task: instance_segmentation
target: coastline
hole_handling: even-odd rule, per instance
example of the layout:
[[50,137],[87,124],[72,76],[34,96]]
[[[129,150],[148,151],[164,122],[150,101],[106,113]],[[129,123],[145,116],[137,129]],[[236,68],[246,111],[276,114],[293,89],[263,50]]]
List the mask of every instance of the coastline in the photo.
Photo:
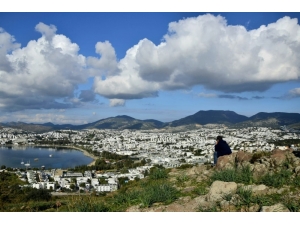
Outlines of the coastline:
[[[72,146],[55,145],[21,145],[24,146],[29,146],[40,147],[55,148],[55,147],[62,148],[68,148],[78,150],[82,152],[83,152],[84,155],[89,157],[93,159],[93,161],[86,166],[90,166],[95,165],[95,163],[98,158],[87,151],[78,147]],[[4,145],[7,146],[11,146],[11,147],[14,145]],[[20,144],[19,146],[21,146]]]

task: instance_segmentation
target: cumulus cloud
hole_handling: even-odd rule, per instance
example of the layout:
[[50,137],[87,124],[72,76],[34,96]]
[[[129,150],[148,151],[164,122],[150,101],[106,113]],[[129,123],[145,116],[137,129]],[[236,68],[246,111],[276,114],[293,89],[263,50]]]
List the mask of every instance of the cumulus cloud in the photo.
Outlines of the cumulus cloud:
[[121,99],[110,99],[110,106],[113,107],[120,106],[124,106],[125,104],[125,100]]
[[124,58],[117,63],[118,71],[113,74],[106,75],[104,80],[99,74],[95,79],[94,86],[95,92],[110,99],[133,99],[157,96],[158,91],[163,90],[188,89],[196,85],[201,85],[208,89],[221,91],[227,93],[239,93],[249,91],[265,91],[276,83],[299,80],[300,76],[299,70],[300,50],[300,27],[297,20],[288,17],[284,17],[273,23],[249,31],[243,26],[236,26],[228,25],[224,17],[207,14],[198,17],[185,19],[169,24],[168,32],[160,44],[156,45],[148,39],[144,39],[128,50]]
[[95,46],[96,51],[100,56],[100,58],[92,57],[88,57],[87,60],[87,65],[89,66],[91,75],[92,74],[97,74],[99,73],[107,75],[113,75],[113,74],[118,72],[117,63],[117,59],[116,54],[114,49],[109,41],[104,41],[106,42],[98,42]]
[[15,43],[14,37],[0,29],[0,59],[0,65],[0,109],[5,110],[11,110],[53,108],[69,108],[69,104],[60,103],[55,99],[64,98],[72,98],[77,85],[86,81],[88,75],[85,72],[86,60],[83,55],[78,54],[79,46],[63,35],[57,34],[55,25],[48,25],[40,23],[34,28],[43,35],[37,40],[32,40],[25,47],[21,48],[19,43]]

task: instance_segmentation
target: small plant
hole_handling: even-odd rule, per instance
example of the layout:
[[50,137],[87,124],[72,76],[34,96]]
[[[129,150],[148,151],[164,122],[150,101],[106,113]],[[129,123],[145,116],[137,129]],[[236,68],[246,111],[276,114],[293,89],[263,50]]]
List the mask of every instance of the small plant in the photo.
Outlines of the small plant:
[[233,194],[232,193],[228,193],[226,194],[225,194],[221,197],[226,201],[231,201],[231,200],[233,196]]
[[287,170],[281,170],[272,174],[270,173],[265,174],[262,178],[261,176],[259,183],[264,184],[268,186],[273,186],[271,187],[279,188],[283,186],[283,185],[287,185],[290,184],[291,180],[291,178],[292,172]]
[[200,183],[195,187],[197,188],[194,188],[192,192],[197,195],[206,195],[208,192],[208,184],[203,182],[201,183]]
[[283,202],[284,205],[288,208],[290,212],[299,212],[300,208],[300,204],[298,199],[293,199],[289,197],[287,198],[285,198]]
[[240,204],[243,205],[247,205],[245,206],[250,207],[251,202],[253,202],[252,195],[252,190],[250,189],[248,189],[244,187],[240,187],[237,189],[237,193],[239,197]]
[[216,171],[212,174],[211,178],[212,182],[218,180],[226,182],[234,182],[238,183],[251,184],[253,181],[253,174],[249,166],[247,166],[240,169],[237,168],[233,169],[225,169],[221,171]]
[[182,174],[178,177],[176,177],[177,183],[179,186],[184,186],[185,182],[186,182],[190,179],[189,178],[186,174]]

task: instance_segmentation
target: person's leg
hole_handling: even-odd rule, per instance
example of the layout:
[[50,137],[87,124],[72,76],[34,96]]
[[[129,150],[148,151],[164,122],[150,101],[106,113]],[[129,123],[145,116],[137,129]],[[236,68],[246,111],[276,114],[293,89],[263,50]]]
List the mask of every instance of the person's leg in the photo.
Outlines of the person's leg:
[[217,157],[217,152],[215,150],[214,155],[214,165],[216,165],[218,156]]

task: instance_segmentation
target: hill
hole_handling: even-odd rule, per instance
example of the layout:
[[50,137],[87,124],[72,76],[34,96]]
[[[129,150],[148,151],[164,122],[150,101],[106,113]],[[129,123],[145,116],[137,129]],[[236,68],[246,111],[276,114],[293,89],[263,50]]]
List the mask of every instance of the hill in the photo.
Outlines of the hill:
[[232,111],[218,110],[211,110],[205,111],[201,110],[194,114],[175,121],[165,123],[160,121],[151,119],[141,120],[125,115],[122,115],[99,120],[91,123],[80,125],[64,124],[60,125],[56,125],[52,123],[36,124],[29,124],[21,122],[0,123],[1,127],[12,127],[34,132],[44,132],[53,130],[66,129],[80,130],[81,129],[117,129],[122,130],[126,129],[137,130],[159,130],[169,132],[174,132],[198,129],[203,126],[206,127],[221,127],[226,126],[230,128],[238,128],[255,126],[258,127],[267,127],[280,128],[280,126],[287,126],[288,128],[299,129],[300,119],[300,113],[285,113],[279,112],[269,113],[261,112],[249,117],[238,114]]

